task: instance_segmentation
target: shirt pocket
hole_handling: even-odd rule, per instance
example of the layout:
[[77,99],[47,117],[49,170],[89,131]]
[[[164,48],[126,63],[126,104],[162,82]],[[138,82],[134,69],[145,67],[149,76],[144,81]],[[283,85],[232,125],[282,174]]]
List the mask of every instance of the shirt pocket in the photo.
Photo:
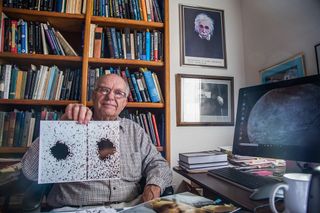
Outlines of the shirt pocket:
[[128,155],[125,155],[122,170],[122,179],[126,181],[132,181],[137,182],[141,179],[142,175],[141,166],[141,156],[139,152],[135,152]]

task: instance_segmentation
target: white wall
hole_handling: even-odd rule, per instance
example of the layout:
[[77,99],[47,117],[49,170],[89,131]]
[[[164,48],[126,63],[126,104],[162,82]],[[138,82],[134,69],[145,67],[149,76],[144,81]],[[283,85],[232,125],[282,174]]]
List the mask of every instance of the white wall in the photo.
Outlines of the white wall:
[[[305,59],[307,75],[316,74],[316,65],[314,49],[314,45],[320,42],[320,0],[253,0],[243,0],[239,1],[231,0],[169,0],[170,4],[170,40],[171,104],[171,166],[177,166],[178,152],[196,151],[214,149],[218,146],[232,144],[234,127],[213,126],[209,127],[177,127],[176,122],[176,102],[175,77],[176,73],[227,76],[234,76],[234,92],[235,114],[237,109],[238,89],[242,87],[259,83],[259,70],[265,68],[282,61],[300,52],[305,53]],[[219,9],[224,10],[225,20],[226,47],[227,61],[227,69],[185,66],[180,66],[179,17],[179,4]],[[181,176],[174,174],[174,183],[177,187],[181,180]]]
[[259,70],[264,69],[287,59],[300,52],[305,53],[305,62],[307,75],[316,74],[317,71],[314,46],[320,42],[320,1],[318,0],[265,0],[242,0],[241,4],[243,19],[244,49],[246,81],[249,86],[260,82],[259,75]]
[[[196,1],[188,0],[170,0],[170,55],[171,89],[170,88],[171,99],[171,165],[176,166],[179,152],[206,150],[214,149],[222,145],[232,145],[234,127],[232,126],[225,127],[221,126],[203,127],[177,127],[176,122],[176,101],[175,76],[177,73],[206,75],[225,76],[234,76],[234,100],[236,105],[239,87],[243,87],[245,83],[242,30],[240,2],[232,0],[200,0]],[[179,4],[204,7],[224,10],[225,22],[226,45],[227,63],[227,69],[186,66],[180,66],[179,18]],[[178,184],[182,177],[176,174],[174,176],[174,184]]]

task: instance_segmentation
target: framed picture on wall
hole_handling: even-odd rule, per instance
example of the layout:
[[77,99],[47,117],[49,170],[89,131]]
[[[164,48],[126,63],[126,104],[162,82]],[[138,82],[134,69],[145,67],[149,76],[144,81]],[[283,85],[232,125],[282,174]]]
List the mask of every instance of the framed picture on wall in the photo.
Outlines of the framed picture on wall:
[[320,43],[316,45],[315,48],[316,61],[317,65],[317,73],[320,74]]
[[229,126],[234,125],[234,95],[233,88],[234,82],[233,77],[212,76],[182,74],[176,74],[177,110],[177,126]]
[[181,65],[195,65],[226,68],[227,66],[226,58],[224,16],[224,11],[222,10],[188,6],[184,5],[180,5],[180,31],[181,53]]
[[302,52],[284,61],[265,69],[261,70],[260,73],[261,79],[261,83],[268,83],[291,79],[305,76],[304,56]]

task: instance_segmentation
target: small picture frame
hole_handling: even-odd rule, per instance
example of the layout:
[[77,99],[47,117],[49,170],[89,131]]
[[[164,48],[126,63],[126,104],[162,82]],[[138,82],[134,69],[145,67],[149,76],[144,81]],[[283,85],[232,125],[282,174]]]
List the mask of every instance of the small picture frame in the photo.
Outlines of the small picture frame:
[[194,75],[184,74],[176,74],[177,110],[177,126],[230,126],[234,125],[234,81],[233,77],[215,76]]
[[315,46],[315,53],[316,59],[317,69],[317,73],[320,74],[320,43],[316,45]]
[[183,5],[179,5],[180,13],[180,24],[181,60],[181,65],[187,65],[204,66],[225,68],[227,67],[226,56],[225,31],[224,22],[224,11],[222,10],[189,6]]
[[284,61],[265,69],[264,69],[260,71],[261,83],[268,83],[291,79],[305,76],[304,56],[303,52],[298,54]]

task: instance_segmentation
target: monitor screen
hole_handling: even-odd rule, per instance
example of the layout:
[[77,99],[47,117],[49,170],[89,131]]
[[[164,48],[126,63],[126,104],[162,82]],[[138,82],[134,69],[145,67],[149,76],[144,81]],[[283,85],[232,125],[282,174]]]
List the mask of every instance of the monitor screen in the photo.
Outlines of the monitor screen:
[[299,78],[244,88],[239,89],[239,95],[233,147],[233,154],[261,157],[266,157],[290,160],[309,162],[320,163],[320,75],[316,75]]

